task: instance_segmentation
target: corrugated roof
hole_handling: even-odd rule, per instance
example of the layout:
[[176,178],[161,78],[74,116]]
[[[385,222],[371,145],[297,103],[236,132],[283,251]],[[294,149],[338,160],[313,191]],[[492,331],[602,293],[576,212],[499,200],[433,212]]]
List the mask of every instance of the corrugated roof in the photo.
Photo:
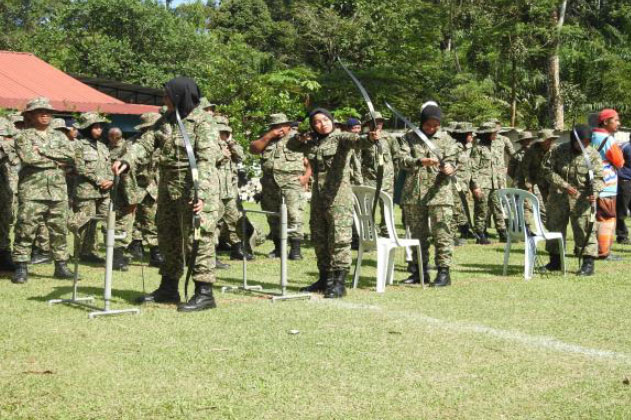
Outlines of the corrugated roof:
[[0,51],[0,107],[9,108],[23,109],[29,100],[38,96],[44,96],[50,99],[53,106],[59,111],[76,112],[98,111],[109,114],[141,114],[147,112],[158,112],[158,106],[129,104],[107,95],[73,78],[30,53],[6,51]]

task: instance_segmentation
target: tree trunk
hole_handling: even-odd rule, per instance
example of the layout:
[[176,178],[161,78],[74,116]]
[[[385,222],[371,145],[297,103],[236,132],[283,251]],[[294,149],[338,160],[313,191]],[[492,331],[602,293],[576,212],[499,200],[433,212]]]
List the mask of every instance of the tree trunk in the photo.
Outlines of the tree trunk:
[[549,112],[553,127],[561,131],[564,127],[564,114],[563,103],[561,95],[560,70],[559,54],[560,42],[560,33],[564,22],[567,0],[563,0],[560,6],[560,11],[554,10],[552,16],[555,29],[555,33],[550,51],[548,59],[548,98]]
[[511,89],[511,126],[514,127],[516,126],[516,116],[517,102],[516,93],[517,83],[516,66],[517,68],[516,61],[517,61],[515,56],[513,53],[512,62],[512,66]]

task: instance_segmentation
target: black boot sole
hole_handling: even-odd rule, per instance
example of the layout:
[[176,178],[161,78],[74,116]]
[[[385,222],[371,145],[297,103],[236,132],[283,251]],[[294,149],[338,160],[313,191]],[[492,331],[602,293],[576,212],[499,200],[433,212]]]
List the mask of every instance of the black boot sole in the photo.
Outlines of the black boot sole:
[[216,308],[216,304],[213,300],[211,303],[203,304],[205,305],[193,306],[189,306],[186,304],[182,304],[177,307],[177,311],[186,313],[187,312],[195,312],[207,310]]

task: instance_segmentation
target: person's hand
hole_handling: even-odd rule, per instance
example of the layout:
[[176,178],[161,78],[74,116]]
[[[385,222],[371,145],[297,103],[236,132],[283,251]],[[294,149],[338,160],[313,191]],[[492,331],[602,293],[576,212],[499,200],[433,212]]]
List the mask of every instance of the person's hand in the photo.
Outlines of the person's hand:
[[472,191],[474,195],[475,198],[479,200],[483,198],[485,196],[480,188],[477,188]]
[[310,177],[306,174],[299,177],[299,181],[304,190],[306,191],[308,187],[309,179]]
[[272,129],[267,133],[267,137],[271,140],[277,139],[283,137],[284,135],[284,131],[282,127],[277,127]]
[[112,171],[115,175],[119,175],[126,171],[129,167],[127,165],[120,161],[115,161],[112,165]]
[[229,149],[227,148],[223,148],[222,151],[223,156],[227,158],[231,158],[231,153]]
[[369,139],[375,142],[379,141],[381,137],[381,130],[372,130],[374,131],[370,131],[368,134]]
[[195,214],[199,214],[203,209],[204,205],[204,201],[200,199],[199,198],[195,204],[194,205],[192,201],[188,202],[193,206],[193,211]]
[[451,164],[447,163],[440,169],[441,172],[448,176],[451,176],[455,171],[455,169]]
[[574,197],[574,196],[578,195],[578,191],[573,187],[570,185],[569,184],[566,188],[566,190],[570,196]]
[[420,160],[421,166],[429,167],[438,166],[439,166],[440,163],[438,159],[433,157],[429,158],[421,158]]
[[596,196],[592,194],[588,196],[588,201],[589,199],[590,203],[592,203],[596,202]]
[[101,190],[109,190],[113,185],[113,181],[107,180],[102,180],[98,185]]

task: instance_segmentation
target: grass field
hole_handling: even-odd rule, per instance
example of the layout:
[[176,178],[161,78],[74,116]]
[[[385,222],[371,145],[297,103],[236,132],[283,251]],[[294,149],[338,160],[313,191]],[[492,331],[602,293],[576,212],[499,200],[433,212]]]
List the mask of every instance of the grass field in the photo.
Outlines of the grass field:
[[[501,276],[502,245],[481,246],[469,245],[456,248],[451,287],[437,290],[402,286],[390,286],[382,296],[374,293],[375,253],[365,261],[360,287],[341,300],[329,301],[316,295],[311,301],[276,302],[252,294],[217,294],[218,309],[195,314],[179,314],[169,305],[147,305],[139,316],[127,315],[89,320],[83,308],[47,305],[47,299],[70,296],[71,282],[52,279],[53,265],[34,266],[29,284],[17,287],[3,274],[0,313],[0,419],[126,419],[147,418],[230,419],[340,419],[517,418],[540,419],[572,418],[631,419],[631,275],[631,253],[629,247],[614,247],[622,262],[597,262],[594,278],[540,274],[527,283],[522,278],[523,251],[511,256],[512,269],[507,277]],[[115,273],[113,308],[130,307],[142,291],[141,268],[137,264],[126,273]],[[262,256],[272,248],[269,242],[257,249],[257,258],[249,266],[251,283],[277,290],[279,265]],[[308,245],[303,263],[290,262],[289,275],[292,291],[313,281],[316,273],[313,249]],[[81,291],[98,296],[102,288],[102,268],[81,267]],[[231,270],[219,271],[220,285],[237,285],[241,280],[241,266],[233,261]],[[156,269],[145,268],[146,290],[153,290],[160,281]],[[397,256],[396,280],[407,277],[402,255]],[[569,258],[569,269],[576,272],[576,258]]]

